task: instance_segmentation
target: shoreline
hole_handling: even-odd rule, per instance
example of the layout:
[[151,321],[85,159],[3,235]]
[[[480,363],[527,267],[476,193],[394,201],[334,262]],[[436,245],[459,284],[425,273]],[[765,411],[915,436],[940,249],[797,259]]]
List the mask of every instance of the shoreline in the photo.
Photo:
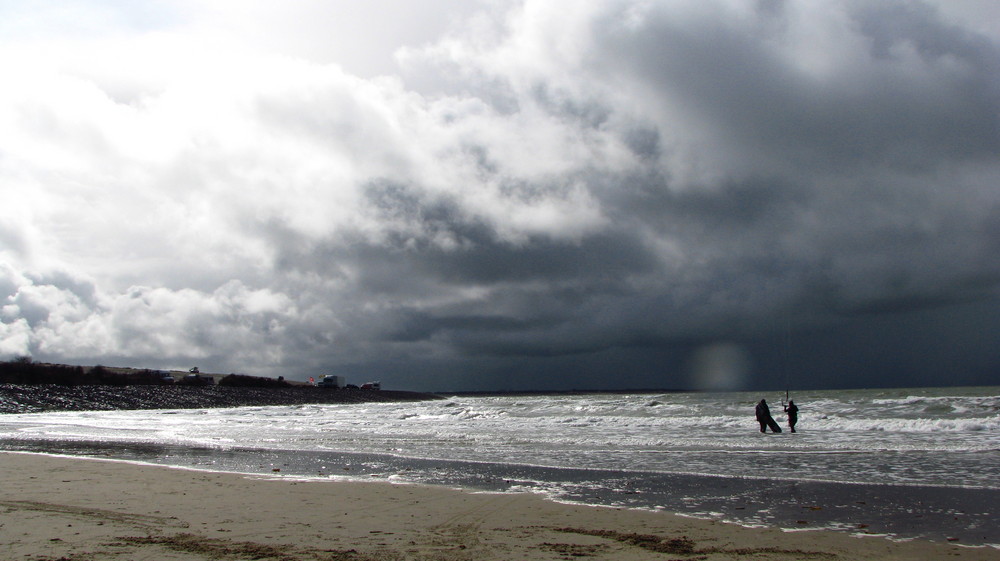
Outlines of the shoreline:
[[325,559],[470,560],[590,558],[623,560],[704,559],[790,560],[795,559],[941,559],[1000,560],[998,549],[917,540],[898,542],[874,536],[862,538],[839,532],[821,530],[786,532],[772,528],[751,528],[666,513],[555,503],[535,495],[475,493],[434,486],[380,482],[311,481],[274,474],[256,476],[27,453],[0,452],[0,508],[4,512],[0,550],[9,558],[89,560],[122,555],[193,561],[217,558],[303,560]]
[[16,414],[55,411],[86,411],[211,408],[289,405],[422,401],[444,399],[436,394],[395,390],[332,389],[311,387],[266,388],[256,387],[137,385],[120,386],[102,385],[65,386],[52,384],[27,385],[23,384],[0,384],[0,414]]

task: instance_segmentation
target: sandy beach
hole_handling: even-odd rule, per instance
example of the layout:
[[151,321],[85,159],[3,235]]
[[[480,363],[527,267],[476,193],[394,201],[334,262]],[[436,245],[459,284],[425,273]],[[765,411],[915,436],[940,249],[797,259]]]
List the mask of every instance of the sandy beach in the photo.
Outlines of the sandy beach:
[[892,542],[876,536],[861,537],[833,531],[785,532],[775,529],[753,529],[659,513],[556,504],[532,495],[476,494],[436,487],[370,482],[305,481],[282,477],[280,473],[268,478],[32,454],[2,453],[0,457],[0,559],[33,561],[126,559],[187,560],[231,559],[322,560],[552,560],[573,558],[631,560],[697,559],[710,561],[739,559],[770,560],[822,559],[827,560],[1000,559],[1000,550],[922,541]]

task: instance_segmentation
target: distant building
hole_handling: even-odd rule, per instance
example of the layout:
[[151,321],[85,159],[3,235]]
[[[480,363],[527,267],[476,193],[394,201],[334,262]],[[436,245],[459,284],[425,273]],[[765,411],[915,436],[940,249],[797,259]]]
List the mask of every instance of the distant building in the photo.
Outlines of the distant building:
[[346,380],[344,376],[326,375],[322,376],[318,384],[319,387],[340,389],[346,387]]

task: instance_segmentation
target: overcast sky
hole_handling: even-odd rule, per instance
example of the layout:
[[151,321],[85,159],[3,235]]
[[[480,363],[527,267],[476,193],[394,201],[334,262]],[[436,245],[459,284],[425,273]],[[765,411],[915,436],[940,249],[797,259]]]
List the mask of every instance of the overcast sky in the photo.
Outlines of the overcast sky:
[[793,388],[1000,384],[1000,3],[992,1],[509,0],[245,1],[225,0],[0,2],[0,359],[28,355],[40,361],[280,375],[295,379],[337,373],[356,383],[380,378],[386,387],[431,390],[618,388]]

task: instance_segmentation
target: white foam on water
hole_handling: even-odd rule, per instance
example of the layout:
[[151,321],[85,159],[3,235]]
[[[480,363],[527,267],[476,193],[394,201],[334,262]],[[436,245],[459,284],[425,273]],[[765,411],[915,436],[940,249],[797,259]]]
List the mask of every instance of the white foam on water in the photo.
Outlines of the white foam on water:
[[746,393],[702,394],[616,394],[478,397],[456,396],[446,400],[411,403],[378,403],[185,410],[60,412],[0,416],[0,438],[16,440],[42,439],[80,441],[158,443],[168,445],[382,453],[416,458],[451,459],[543,466],[755,477],[763,472],[772,477],[895,484],[946,485],[998,488],[1000,480],[1000,388],[869,390],[803,392],[792,396],[801,408],[797,434],[789,434],[779,399],[770,398],[772,412],[785,433],[760,435],[752,410],[761,395]]

